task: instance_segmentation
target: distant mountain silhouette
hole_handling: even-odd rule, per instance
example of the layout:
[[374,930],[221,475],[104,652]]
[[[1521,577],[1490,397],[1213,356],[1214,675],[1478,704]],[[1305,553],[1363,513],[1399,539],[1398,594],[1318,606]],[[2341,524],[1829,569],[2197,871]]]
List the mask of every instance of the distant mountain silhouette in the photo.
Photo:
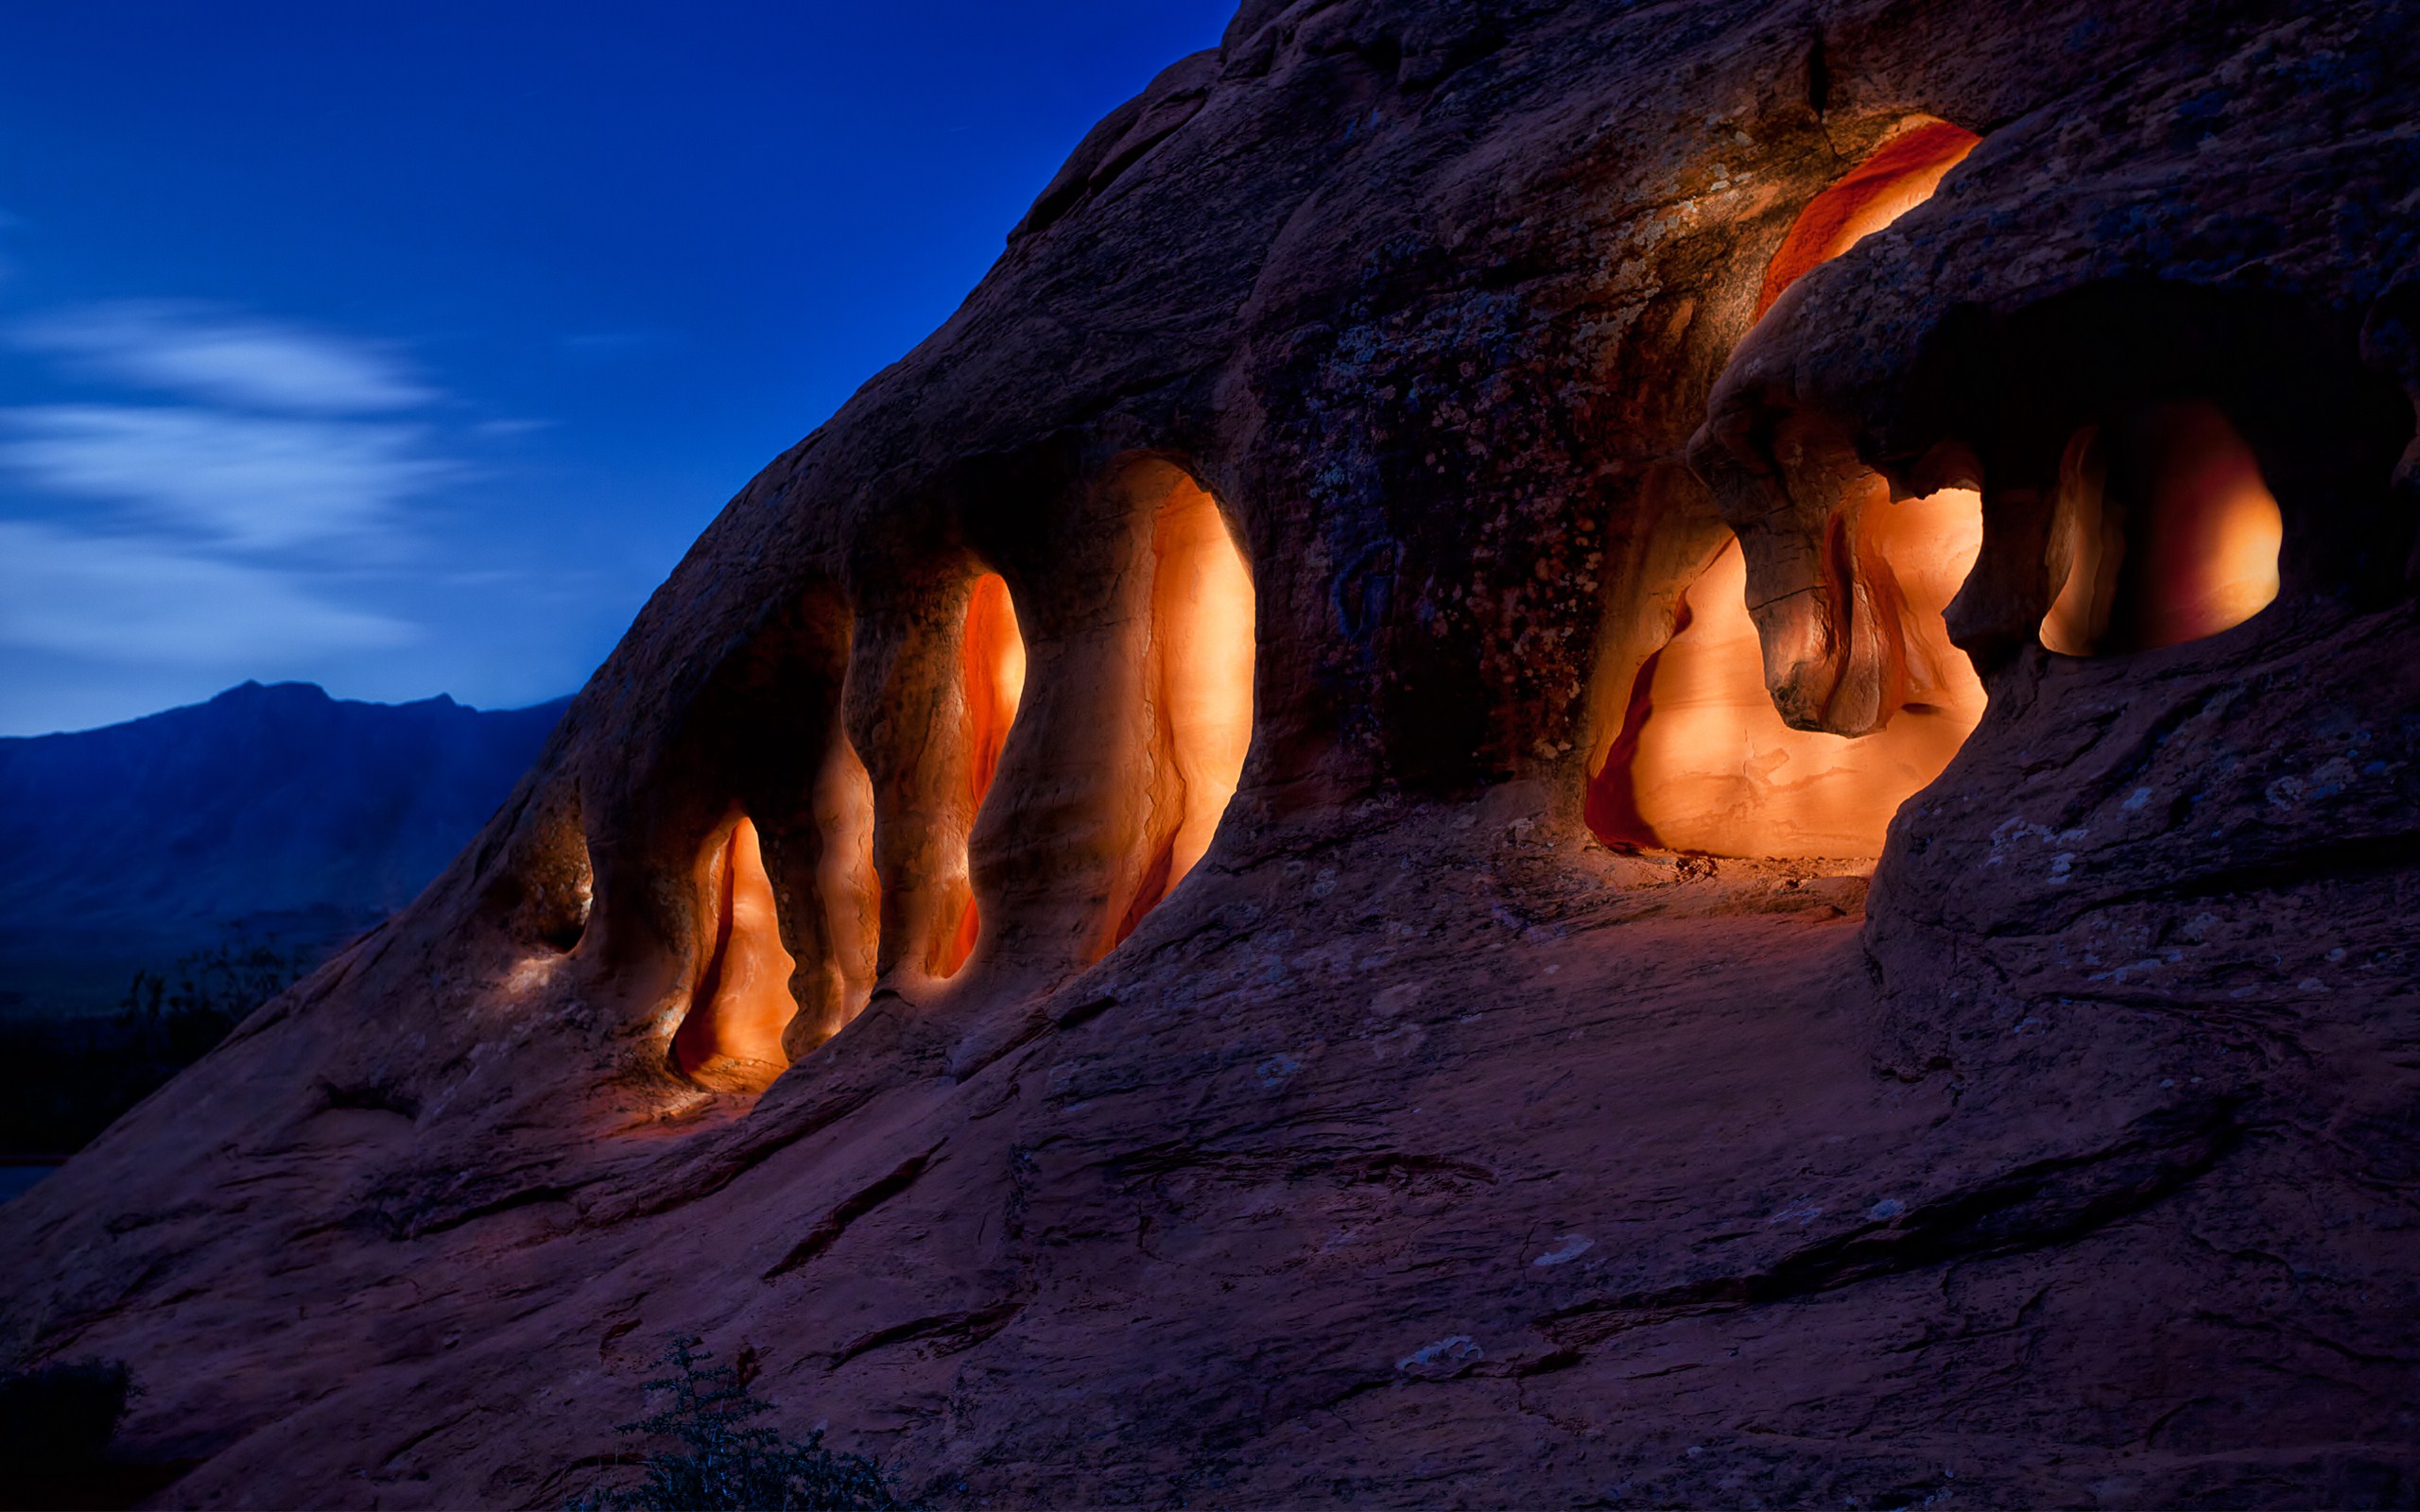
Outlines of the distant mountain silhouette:
[[0,740],[0,1012],[102,1007],[116,1001],[135,969],[166,967],[180,954],[238,934],[312,949],[329,948],[413,899],[493,814],[560,719],[567,699],[506,713],[471,710],[444,696],[395,706],[334,699],[312,683],[242,684],[206,702],[90,731]]

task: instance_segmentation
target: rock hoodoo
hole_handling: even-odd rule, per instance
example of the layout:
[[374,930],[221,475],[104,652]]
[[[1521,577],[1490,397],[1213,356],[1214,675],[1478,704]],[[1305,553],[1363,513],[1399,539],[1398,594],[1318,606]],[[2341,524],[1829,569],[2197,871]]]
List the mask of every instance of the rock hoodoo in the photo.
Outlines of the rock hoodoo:
[[429,891],[0,1216],[0,1347],[11,1363],[122,1362],[141,1387],[115,1451],[180,1505],[554,1504],[587,1485],[669,1332],[750,1360],[761,1396],[940,1497],[1048,1503],[2411,1504],[2420,1331],[2419,654],[2413,399],[2420,394],[2420,15],[2409,6],[1584,5],[1248,0],[1219,49],[1179,61],[1082,142],[959,312],[736,497],[646,609],[486,833]]

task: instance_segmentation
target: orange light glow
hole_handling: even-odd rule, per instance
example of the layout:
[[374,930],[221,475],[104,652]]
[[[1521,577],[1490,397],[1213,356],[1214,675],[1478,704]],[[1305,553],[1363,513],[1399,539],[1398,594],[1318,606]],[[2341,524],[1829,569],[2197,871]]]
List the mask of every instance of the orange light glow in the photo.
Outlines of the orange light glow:
[[1170,841],[1169,887],[1183,879],[1206,850],[1239,781],[1252,732],[1256,601],[1251,576],[1209,494],[1182,483],[1159,515],[1155,529],[1154,634],[1158,643],[1161,705],[1167,727],[1170,755],[1183,789],[1182,819]]
[[1902,667],[1897,707],[1880,730],[1857,738],[1793,730],[1783,722],[1766,691],[1761,646],[1745,601],[1747,568],[1737,542],[1729,542],[1684,594],[1675,633],[1639,673],[1621,730],[1588,793],[1588,822],[1606,843],[1727,856],[1869,858],[1880,853],[1890,819],[1905,800],[1938,776],[1981,718],[1986,694],[1968,659],[1948,642],[1941,615],[1972,567],[1981,542],[1980,497],[1970,490],[1945,490],[1927,498],[1864,505],[1857,521],[1862,549],[1879,558],[1897,587]]
[[880,920],[880,890],[873,848],[874,798],[869,773],[842,730],[836,729],[814,792],[816,824],[822,840],[817,880],[829,952],[822,968],[826,978],[821,997],[831,1021],[817,1027],[821,1037],[828,1038],[861,1011],[870,997],[876,972]]
[[782,944],[772,886],[765,868],[757,829],[743,815],[710,841],[700,863],[699,886],[704,965],[691,991],[691,1007],[674,1035],[675,1059],[683,1073],[768,1083],[787,1062],[782,1034],[798,1008],[787,986],[796,962]]
[[2061,508],[2053,526],[2060,535],[2069,567],[2038,630],[2043,646],[2060,654],[2084,657],[2106,633],[2115,603],[2118,572],[2125,553],[2118,514],[2106,507],[2098,427],[2086,427],[2070,438],[2062,460],[2059,491]]
[[[997,573],[976,577],[970,592],[961,649],[964,732],[967,752],[965,809],[970,828],[992,784],[1022,696],[1028,656],[1007,584]],[[956,918],[935,933],[925,970],[937,977],[954,976],[971,955],[980,933],[980,919],[971,889],[962,880],[958,889]]]
[[1252,576],[1213,497],[1186,478],[1178,480],[1156,512],[1152,539],[1152,620],[1146,675],[1153,778],[1144,861],[1112,942],[1124,938],[1183,879],[1206,852],[1239,782],[1253,730],[1256,600]]
[[1842,179],[1817,196],[1800,215],[1768,268],[1755,311],[1759,319],[1791,284],[1819,265],[1847,250],[1864,236],[1883,229],[1933,195],[1943,178],[1980,142],[1977,135],[1946,122],[1927,119],[1896,134]]
[[2063,528],[2068,543],[2069,570],[2041,627],[2042,644],[2057,653],[2078,655],[2155,648],[2204,638],[2241,624],[2272,603],[2278,593],[2283,516],[2250,446],[2216,405],[2196,402],[2161,404],[2112,438],[2088,429],[2071,442],[2062,475]]

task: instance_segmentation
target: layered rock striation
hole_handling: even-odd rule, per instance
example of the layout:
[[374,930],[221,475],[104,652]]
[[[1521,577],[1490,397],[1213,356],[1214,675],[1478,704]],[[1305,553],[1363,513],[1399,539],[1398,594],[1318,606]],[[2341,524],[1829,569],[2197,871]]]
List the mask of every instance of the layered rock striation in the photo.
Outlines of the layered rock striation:
[[2418,15],[2408,6],[1589,5],[1250,0],[1218,50],[1180,61],[1084,140],[959,314],[736,497],[646,610],[483,836],[415,903],[1,1214],[0,1345],[20,1361],[120,1360],[144,1388],[119,1437],[180,1504],[551,1504],[587,1486],[669,1332],[747,1358],[784,1421],[883,1455],[915,1491],[1022,1503],[2403,1504],[2412,1501],[2420,1067],[2412,1063],[2420,759],[2413,518]]

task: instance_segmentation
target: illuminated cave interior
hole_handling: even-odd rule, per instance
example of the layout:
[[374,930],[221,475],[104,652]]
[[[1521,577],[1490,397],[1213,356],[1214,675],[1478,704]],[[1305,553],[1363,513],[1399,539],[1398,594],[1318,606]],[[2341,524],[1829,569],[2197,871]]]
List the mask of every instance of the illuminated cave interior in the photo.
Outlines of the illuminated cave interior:
[[792,1058],[838,1032],[867,1005],[876,976],[880,924],[880,889],[873,850],[874,799],[870,775],[837,719],[813,789],[813,813],[820,842],[816,880],[824,951],[804,986],[807,1004],[785,1039]]
[[763,1085],[789,1062],[783,1037],[799,1007],[788,988],[796,962],[782,942],[772,885],[766,868],[757,827],[744,815],[737,815],[716,831],[701,851],[698,870],[699,938],[704,943],[689,993],[690,1007],[672,1038],[672,1056],[683,1074],[710,1084]]
[[1905,127],[1845,176],[1821,193],[1801,213],[1767,269],[1755,310],[1759,319],[1791,284],[1818,266],[1848,250],[1861,238],[1884,228],[1931,197],[1947,172],[1969,154],[1981,139],[1974,133],[1946,122],[1921,116]]
[[1980,495],[1966,490],[1947,490],[1923,498],[1865,504],[1858,524],[1862,544],[1888,571],[1868,571],[1869,581],[1895,586],[1898,603],[1887,606],[1900,651],[1893,711],[1880,730],[1855,738],[1789,728],[1768,696],[1757,632],[1746,607],[1746,563],[1736,541],[1728,541],[1682,595],[1671,638],[1640,667],[1609,753],[1588,790],[1586,819],[1607,845],[1730,856],[1869,858],[1878,855],[1890,819],[1903,801],[1938,776],[1982,716],[1985,693],[1967,657],[1949,644],[1941,614],[1972,566],[1981,540]]
[[1239,782],[1253,730],[1256,603],[1251,572],[1214,497],[1179,472],[1156,508],[1150,535],[1150,621],[1142,671],[1146,777],[1137,825],[1140,843],[1123,880],[1115,927],[1102,948],[1112,948],[1177,885],[1205,853]]
[[[1608,846],[1750,857],[1868,859],[1879,855],[1890,819],[1903,801],[1936,778],[1981,718],[1985,694],[1968,658],[1949,643],[1942,614],[1974,563],[1981,540],[1980,494],[1962,488],[1894,502],[1878,475],[1844,492],[1837,546],[1858,557],[1856,612],[1877,621],[1890,655],[1880,728],[1857,737],[1790,728],[1768,693],[1762,645],[1747,605],[1747,564],[1737,539],[1727,540],[1687,584],[1669,617],[1669,637],[1643,659],[1622,707],[1599,713],[1618,720],[1586,790],[1586,822]],[[1802,210],[1766,270],[1756,309],[1759,318],[1794,281],[1923,202],[1980,138],[1947,122],[1917,117]]]
[[[1022,697],[1028,656],[1007,584],[998,574],[986,573],[975,577],[969,593],[961,644],[961,715],[965,763],[961,809],[970,831],[993,782]],[[948,886],[925,966],[930,975],[944,978],[957,974],[970,956],[980,935],[980,919],[968,875],[961,836],[957,869]]]
[[[1028,648],[1006,579],[984,571],[970,576],[928,746],[942,785],[920,789],[912,813],[931,838],[930,861],[908,860],[923,899],[903,890],[902,960],[884,965],[884,873],[876,856],[876,783],[839,720],[832,721],[804,804],[769,836],[736,808],[701,844],[695,875],[697,952],[670,1058],[689,1080],[718,1091],[759,1092],[787,1065],[835,1034],[864,1009],[882,972],[900,966],[939,980],[963,972],[983,935],[968,844],[996,780],[1025,694]],[[1106,753],[1098,805],[1105,876],[1085,956],[1096,959],[1127,936],[1204,856],[1237,786],[1252,735],[1256,606],[1251,574],[1217,502],[1176,468],[1153,461],[1135,473],[1137,567],[1111,626],[1114,665],[1128,674],[1090,739]],[[796,917],[785,944],[774,877]]]
[[2064,579],[2040,631],[2044,646],[2075,657],[2157,648],[2212,636],[2246,621],[2276,598],[2284,521],[2252,449],[2217,405],[2199,401],[2160,404],[2123,424],[2079,432],[2063,459],[2052,560],[2067,564]]

